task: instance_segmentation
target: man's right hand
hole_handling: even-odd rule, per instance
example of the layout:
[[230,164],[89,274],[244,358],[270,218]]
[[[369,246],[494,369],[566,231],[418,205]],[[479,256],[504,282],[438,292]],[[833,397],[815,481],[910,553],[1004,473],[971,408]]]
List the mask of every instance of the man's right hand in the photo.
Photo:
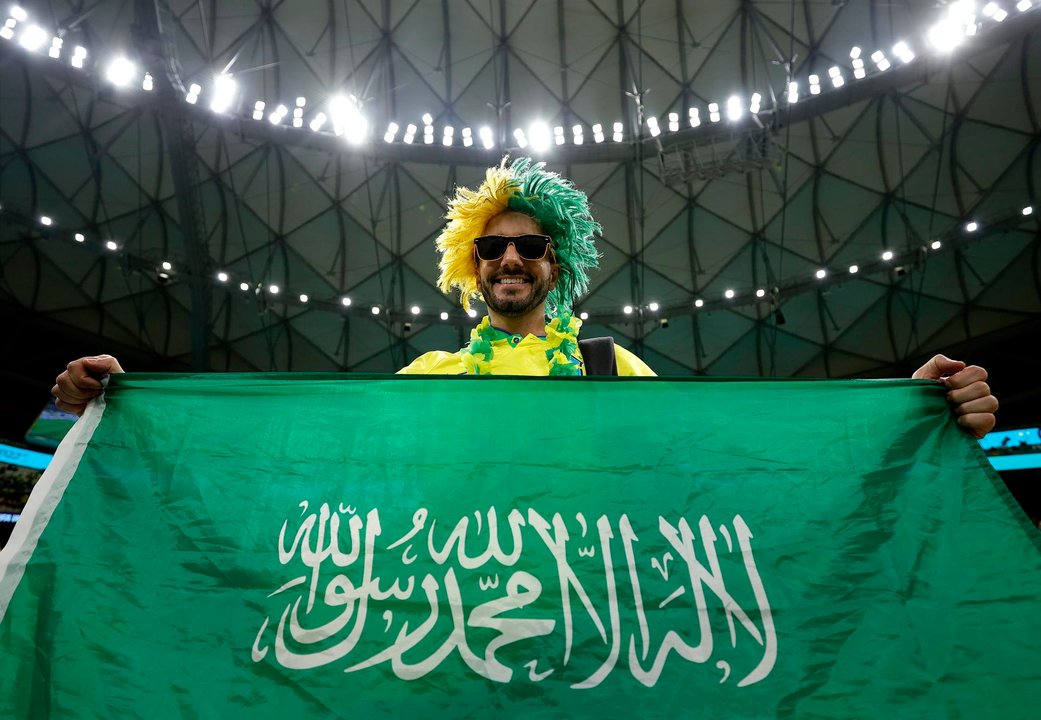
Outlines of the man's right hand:
[[68,364],[67,369],[58,376],[51,392],[59,409],[81,416],[89,401],[98,396],[103,388],[101,380],[107,374],[124,372],[117,360],[108,354],[78,359]]

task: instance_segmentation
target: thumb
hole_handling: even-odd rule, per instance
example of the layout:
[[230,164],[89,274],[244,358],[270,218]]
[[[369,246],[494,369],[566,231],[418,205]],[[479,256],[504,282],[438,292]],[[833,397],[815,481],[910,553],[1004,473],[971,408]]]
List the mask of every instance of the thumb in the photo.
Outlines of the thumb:
[[84,368],[92,375],[100,375],[124,372],[118,361],[115,357],[108,355],[100,355],[98,356],[83,358]]
[[942,354],[937,354],[913,374],[912,379],[922,379],[939,380],[944,377],[960,371],[966,367],[965,363],[961,361],[951,359]]

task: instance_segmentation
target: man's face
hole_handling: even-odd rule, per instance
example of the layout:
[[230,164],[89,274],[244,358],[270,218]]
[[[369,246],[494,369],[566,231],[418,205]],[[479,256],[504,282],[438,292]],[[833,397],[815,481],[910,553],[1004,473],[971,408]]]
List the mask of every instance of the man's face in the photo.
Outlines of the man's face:
[[[549,292],[554,288],[560,272],[560,266],[552,261],[550,252],[542,260],[532,261],[523,259],[512,245],[508,245],[505,254],[499,260],[489,261],[477,259],[480,288],[486,304],[491,311],[507,317],[520,317],[538,309],[544,314],[544,304]],[[532,218],[521,213],[506,211],[488,220],[482,235],[519,236],[529,234],[542,234],[542,230]]]

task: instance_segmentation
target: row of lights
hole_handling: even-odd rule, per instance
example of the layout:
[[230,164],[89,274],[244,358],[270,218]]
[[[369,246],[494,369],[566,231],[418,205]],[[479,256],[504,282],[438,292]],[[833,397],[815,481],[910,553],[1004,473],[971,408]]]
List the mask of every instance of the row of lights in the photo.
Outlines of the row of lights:
[[[271,283],[266,286],[261,283],[240,281],[238,287],[243,292],[266,293],[273,298],[282,295],[283,290],[279,285]],[[156,269],[157,277],[164,282],[171,278],[175,271],[172,261],[163,260]],[[655,314],[661,309],[658,302],[651,302],[643,308],[627,305],[623,306],[622,311],[624,315],[632,315],[644,309]],[[221,269],[214,276],[220,286],[228,286],[234,282],[232,275]],[[965,223],[962,227],[963,233],[971,235],[982,229],[980,222],[973,220]],[[818,268],[813,275],[816,280],[825,280],[833,272],[827,268]],[[53,218],[43,215],[38,218],[39,225],[50,228],[55,226]],[[732,300],[740,296],[734,288],[727,288],[723,293],[723,299]],[[119,245],[112,239],[103,242],[103,248],[112,252],[119,250]],[[892,250],[886,250],[880,256],[881,261],[889,263],[897,256]],[[754,290],[754,294],[757,299],[765,299],[768,293],[767,289],[761,287]],[[347,296],[341,296],[338,301],[343,308],[352,307],[352,299]],[[857,275],[861,268],[860,264],[850,264],[846,270],[849,275]],[[1019,211],[1023,217],[1031,216],[1034,211],[1033,205],[1027,205]],[[306,293],[301,293],[297,296],[300,304],[305,305],[313,299]],[[408,313],[416,317],[422,315],[422,308],[417,305],[412,305]],[[82,244],[88,240],[83,233],[77,232],[73,236],[74,242]],[[934,251],[942,249],[942,242],[938,239],[932,241],[928,247]],[[380,305],[370,305],[370,313],[376,317],[383,311]],[[705,300],[700,297],[693,300],[693,307],[700,310],[705,304]],[[441,311],[439,316],[442,321],[450,320],[450,314],[446,311]],[[578,314],[583,321],[589,319],[589,314],[584,311]],[[471,309],[466,313],[473,319],[478,315],[475,310]]]
[[[946,6],[942,19],[926,32],[926,41],[938,52],[950,52],[983,26],[979,16],[995,23],[1002,23],[1010,14],[996,2],[987,2],[977,16],[974,1],[958,0]],[[369,136],[368,122],[361,111],[362,103],[355,95],[336,95],[328,100],[325,112],[317,112],[307,125],[314,132],[321,132],[328,125],[334,134],[356,145],[364,142]],[[514,129],[513,138],[520,150],[530,147],[533,152],[545,152],[555,145],[564,145],[567,141],[565,126],[550,126],[539,120],[525,129]],[[746,112],[755,115],[761,111],[763,97],[756,91],[746,103],[740,95],[729,96],[723,109],[716,101],[707,105],[707,122],[720,123],[724,113],[729,122],[739,122]],[[238,93],[237,84],[229,74],[215,76],[209,96],[211,110],[221,114],[231,111]],[[135,65],[123,56],[109,62],[104,76],[114,85],[125,89],[137,80],[139,72]],[[290,109],[282,103],[269,112],[266,101],[259,100],[254,103],[253,120],[266,120],[280,126],[290,117]],[[493,149],[496,143],[492,129],[485,125],[475,133],[471,127],[460,127],[459,138],[464,147],[474,146],[476,137],[485,149]],[[49,35],[37,25],[30,24],[21,33],[19,41],[28,51],[42,50]],[[18,24],[27,22],[27,13],[15,5],[0,34],[5,39],[13,39]],[[868,76],[861,48],[853,47],[850,52],[853,78],[859,80]],[[917,56],[907,41],[899,41],[891,48],[891,55],[904,64],[912,62]],[[427,113],[422,116],[422,142],[428,146],[436,143],[433,116]],[[836,65],[829,68],[827,80],[835,89],[845,85],[847,69]],[[303,128],[306,98],[297,96],[291,122],[294,128]],[[880,73],[893,66],[885,51],[876,50],[869,58]],[[440,144],[449,148],[456,143],[456,127],[447,124],[442,127]],[[409,122],[401,135],[401,142],[408,145],[416,142],[421,127]],[[816,96],[822,92],[823,82],[819,75],[811,74],[806,78],[809,95]],[[801,89],[799,81],[793,80],[788,83],[786,98],[789,105],[799,102]],[[585,144],[585,126],[576,123],[570,129],[571,144]],[[688,107],[687,124],[693,129],[703,123],[700,107]],[[185,102],[196,105],[202,94],[202,86],[192,82],[185,96]],[[396,142],[402,127],[391,121],[382,137],[387,144]],[[606,143],[607,134],[603,125],[597,122],[591,126],[593,143]],[[611,138],[616,144],[625,141],[625,128],[623,122],[613,122]],[[651,116],[646,119],[647,130],[653,138],[663,133],[658,118]],[[679,112],[668,112],[667,127],[670,132],[679,132],[681,123]],[[82,68],[88,51],[77,46],[71,60],[73,67]],[[55,60],[61,56],[62,39],[54,36],[49,54]],[[1035,6],[1032,0],[1019,0],[1015,7],[1021,14]],[[152,91],[155,83],[149,73],[144,73],[141,89]]]

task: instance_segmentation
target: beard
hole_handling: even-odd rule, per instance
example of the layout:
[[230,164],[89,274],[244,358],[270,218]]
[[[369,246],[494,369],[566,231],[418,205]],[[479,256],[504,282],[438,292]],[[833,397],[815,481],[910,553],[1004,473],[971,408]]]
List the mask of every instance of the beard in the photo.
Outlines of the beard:
[[[485,303],[488,308],[505,317],[518,317],[526,315],[543,304],[548,296],[550,289],[548,280],[523,272],[499,272],[488,281],[481,278],[479,285]],[[506,299],[495,296],[496,280],[507,277],[520,277],[528,280],[531,285],[523,285],[529,292]]]

